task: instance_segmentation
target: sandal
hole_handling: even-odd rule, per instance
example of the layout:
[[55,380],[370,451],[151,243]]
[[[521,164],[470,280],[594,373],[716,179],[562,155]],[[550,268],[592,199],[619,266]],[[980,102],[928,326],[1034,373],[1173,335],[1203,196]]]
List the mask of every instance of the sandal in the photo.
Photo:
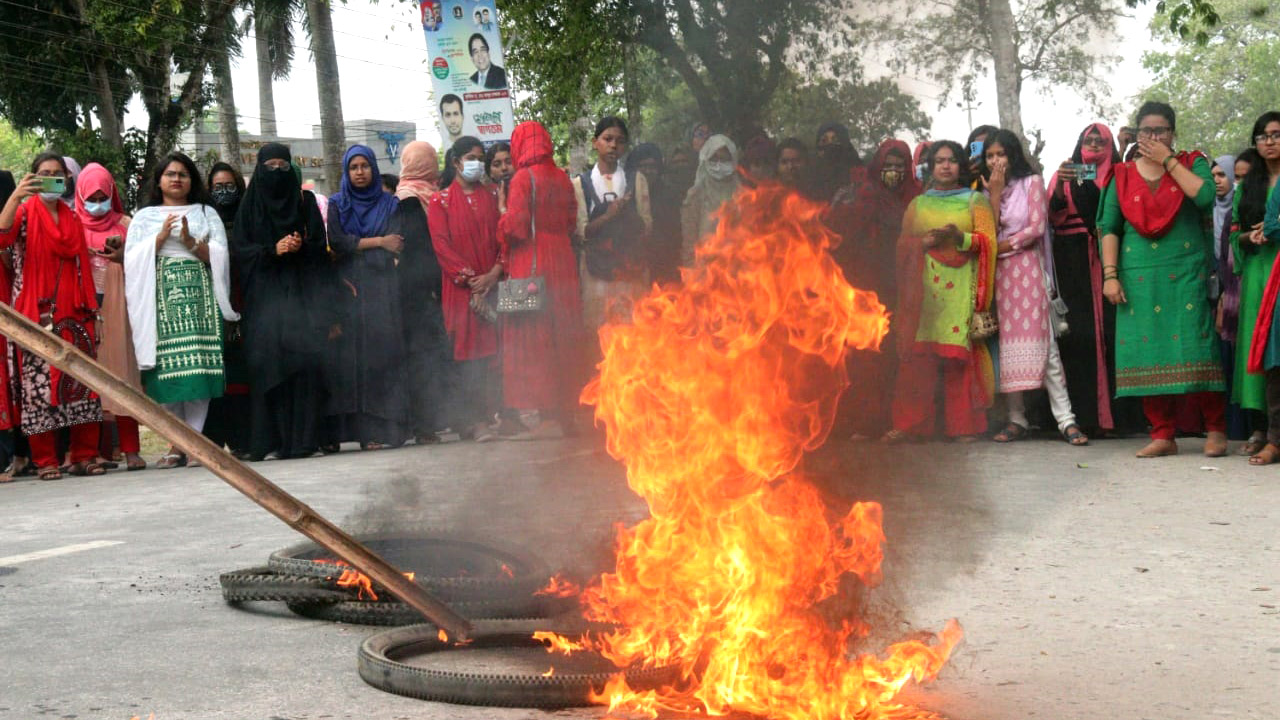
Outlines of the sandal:
[[1026,428],[1014,422],[1009,422],[1002,430],[992,437],[993,441],[1000,443],[1005,443],[1017,441],[1025,438],[1028,432]]
[[100,476],[106,474],[106,469],[102,462],[94,461],[82,462],[73,463],[68,470],[71,475],[78,476]]
[[138,453],[128,453],[125,457],[127,471],[136,471],[145,470],[147,467],[147,463]]
[[40,480],[45,481],[60,480],[64,476],[60,468],[56,466],[49,466],[47,467],[39,468],[37,471],[37,475]]
[[1239,454],[1252,457],[1260,454],[1268,444],[1265,437],[1253,436],[1248,439],[1239,449]]
[[13,478],[36,476],[38,470],[28,458],[15,457],[8,467],[3,473]]
[[160,458],[155,465],[155,469],[171,469],[180,467],[184,467],[187,463],[187,459],[185,455],[179,452],[171,451]]
[[1250,465],[1259,466],[1274,464],[1280,460],[1280,446],[1269,442],[1264,444],[1262,449],[1250,457],[1248,461]]
[[1089,438],[1086,436],[1078,425],[1073,423],[1065,428],[1061,433],[1065,441],[1072,446],[1085,446],[1089,444]]

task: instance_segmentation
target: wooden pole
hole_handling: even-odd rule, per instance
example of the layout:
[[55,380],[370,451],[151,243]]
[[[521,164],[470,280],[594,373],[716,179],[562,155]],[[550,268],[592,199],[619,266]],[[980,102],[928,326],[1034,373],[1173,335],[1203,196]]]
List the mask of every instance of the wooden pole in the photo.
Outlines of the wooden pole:
[[126,410],[129,416],[153,429],[188,455],[198,460],[209,470],[291,527],[319,544],[385,588],[393,595],[423,614],[425,618],[446,632],[451,640],[465,640],[472,629],[469,622],[338,527],[200,434],[142,393],[121,380],[83,353],[31,321],[8,305],[0,303],[0,334],[72,376],[105,398]]

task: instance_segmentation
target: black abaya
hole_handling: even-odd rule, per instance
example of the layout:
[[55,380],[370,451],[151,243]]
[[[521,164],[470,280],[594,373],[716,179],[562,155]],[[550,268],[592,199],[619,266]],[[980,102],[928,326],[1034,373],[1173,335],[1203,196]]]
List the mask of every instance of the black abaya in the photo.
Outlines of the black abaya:
[[453,424],[454,418],[447,405],[451,388],[456,386],[453,377],[452,347],[445,328],[441,302],[442,273],[432,245],[424,207],[416,196],[401,200],[392,221],[398,221],[405,244],[397,269],[407,367],[409,406],[409,428],[416,437],[425,438]]

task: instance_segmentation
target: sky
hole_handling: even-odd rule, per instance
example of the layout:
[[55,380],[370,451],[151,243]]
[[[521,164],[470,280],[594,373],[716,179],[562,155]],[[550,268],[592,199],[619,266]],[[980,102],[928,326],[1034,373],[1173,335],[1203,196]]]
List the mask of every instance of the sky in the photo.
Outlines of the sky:
[[[332,4],[344,115],[348,121],[360,119],[400,120],[416,123],[418,138],[439,145],[436,111],[432,100],[424,39],[414,4],[400,0],[350,0]],[[1044,129],[1047,143],[1042,159],[1050,168],[1069,155],[1081,129],[1100,118],[1115,127],[1124,124],[1121,117],[1096,118],[1077,95],[1064,89],[1045,99],[1032,84],[1022,94],[1024,126]],[[319,122],[315,72],[301,26],[295,29],[300,43],[290,78],[275,83],[275,104],[280,135],[311,138],[313,125]],[[1111,99],[1128,114],[1136,107],[1133,97],[1147,79],[1140,65],[1141,52],[1157,47],[1147,30],[1155,3],[1146,3],[1117,24],[1118,35],[1129,40],[1110,51],[1125,58],[1115,73],[1099,81],[1111,83]],[[924,110],[933,117],[932,137],[964,140],[970,126],[965,111],[954,106],[938,109],[939,88],[929,82],[899,76],[899,85],[919,99]],[[245,40],[244,56],[233,62],[233,85],[241,129],[256,134],[259,126],[256,61],[253,52],[253,40]],[[993,80],[983,82],[972,124],[998,124]],[[136,99],[125,120],[145,128],[145,115]],[[885,74],[872,66],[867,75]]]

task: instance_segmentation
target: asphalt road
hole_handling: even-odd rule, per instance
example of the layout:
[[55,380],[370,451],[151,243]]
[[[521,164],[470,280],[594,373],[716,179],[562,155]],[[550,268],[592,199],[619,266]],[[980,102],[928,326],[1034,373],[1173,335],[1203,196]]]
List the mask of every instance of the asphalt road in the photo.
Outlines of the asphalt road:
[[[937,682],[909,696],[954,720],[1274,718],[1280,710],[1280,469],[1248,467],[1242,458],[1204,459],[1199,440],[1182,441],[1183,456],[1142,462],[1132,456],[1143,440],[1107,440],[1079,450],[1051,440],[965,446],[939,444],[886,448],[873,444],[833,443],[808,460],[806,470],[836,498],[882,501],[889,544],[884,585],[872,595],[871,613],[883,638],[940,627],[951,616],[963,623],[967,637]],[[300,619],[272,604],[237,610],[221,602],[218,573],[263,563],[270,552],[300,540],[291,530],[201,468],[0,484],[0,718],[219,719],[601,718],[605,713],[591,709],[551,713],[442,705],[388,695],[364,684],[355,672],[356,646],[375,629]],[[455,444],[255,465],[258,470],[350,531],[392,527],[459,528],[539,551],[552,565],[583,572],[607,566],[612,525],[642,519],[645,507],[627,490],[620,466],[604,455],[598,438],[536,443]]]

